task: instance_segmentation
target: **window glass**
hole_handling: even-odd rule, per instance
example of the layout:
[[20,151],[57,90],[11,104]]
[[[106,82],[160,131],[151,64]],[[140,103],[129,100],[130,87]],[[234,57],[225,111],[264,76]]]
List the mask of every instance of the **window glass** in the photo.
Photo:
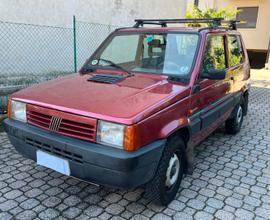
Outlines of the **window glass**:
[[240,36],[233,35],[229,35],[231,36],[228,36],[228,40],[229,58],[229,65],[231,66],[235,66],[243,62],[244,60],[244,53],[242,47]]
[[191,69],[195,54],[197,46],[198,37],[197,35],[189,34],[168,34],[167,39],[166,51],[164,60],[163,71],[168,73],[171,74],[178,74],[185,75],[189,73]]
[[237,27],[240,28],[256,28],[257,21],[258,15],[258,7],[240,7],[236,9],[240,10],[240,13],[239,11],[236,17],[236,20],[244,21],[246,23],[237,24]]
[[126,36],[119,36],[113,39],[111,44],[109,44],[107,48],[104,51],[101,57],[103,59],[109,60],[115,63],[121,63],[130,62],[134,60],[135,59],[138,43],[139,36],[137,35],[130,35]]
[[226,68],[225,53],[224,41],[224,37],[223,36],[215,35],[217,36],[211,35],[207,38],[206,48],[203,63],[203,71],[206,72],[210,71],[211,70],[222,70]]
[[107,62],[102,62],[102,59],[109,60],[121,66],[130,71],[147,72],[157,74],[162,74],[183,76],[185,79],[189,78],[189,74],[191,73],[193,61],[194,61],[199,38],[198,34],[166,33],[150,34],[152,33],[136,33],[132,34],[128,33],[122,33],[122,34],[113,36],[102,48],[100,48],[92,58],[91,63],[96,65],[109,67],[111,65]]

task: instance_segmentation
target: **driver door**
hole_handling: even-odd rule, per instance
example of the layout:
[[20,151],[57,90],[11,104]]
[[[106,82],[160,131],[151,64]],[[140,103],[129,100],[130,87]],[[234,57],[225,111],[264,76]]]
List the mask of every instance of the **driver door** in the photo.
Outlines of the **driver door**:
[[227,59],[226,38],[226,34],[209,34],[207,37],[205,50],[204,54],[202,67],[200,73],[198,80],[196,84],[200,88],[197,93],[193,94],[192,105],[194,105],[192,109],[197,108],[197,120],[200,124],[200,131],[195,135],[194,139],[195,143],[198,143],[204,139],[218,127],[223,121],[225,117],[221,104],[226,100],[226,96],[230,93],[231,87],[230,81],[226,75],[226,79],[216,80],[208,79],[204,78],[204,74],[213,70],[223,70],[227,71],[228,66]]

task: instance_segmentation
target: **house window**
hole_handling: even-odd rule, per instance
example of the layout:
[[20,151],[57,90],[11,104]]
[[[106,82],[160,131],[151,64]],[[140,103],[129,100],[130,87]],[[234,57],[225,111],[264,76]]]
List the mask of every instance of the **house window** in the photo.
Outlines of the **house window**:
[[245,21],[245,23],[236,25],[239,28],[256,28],[258,13],[258,7],[238,7],[237,9],[241,11],[237,14],[237,20],[244,21]]

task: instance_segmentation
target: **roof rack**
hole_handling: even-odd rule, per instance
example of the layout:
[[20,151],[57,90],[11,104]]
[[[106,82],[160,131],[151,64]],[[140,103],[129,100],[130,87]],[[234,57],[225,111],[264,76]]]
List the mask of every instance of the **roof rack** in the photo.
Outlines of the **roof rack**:
[[212,23],[213,25],[213,27],[218,27],[222,25],[222,23],[229,23],[229,27],[234,30],[236,30],[236,24],[240,22],[236,20],[224,21],[224,18],[205,18],[201,19],[137,19],[135,20],[136,24],[132,27],[137,28],[142,27],[146,24],[155,25],[159,25],[163,27],[167,27],[167,24],[185,24],[190,23],[188,24],[205,23]]
[[237,30],[237,24],[240,23],[244,22],[245,21],[235,20],[227,20],[229,21],[224,21],[221,23],[225,23],[229,24],[229,28],[233,30]]

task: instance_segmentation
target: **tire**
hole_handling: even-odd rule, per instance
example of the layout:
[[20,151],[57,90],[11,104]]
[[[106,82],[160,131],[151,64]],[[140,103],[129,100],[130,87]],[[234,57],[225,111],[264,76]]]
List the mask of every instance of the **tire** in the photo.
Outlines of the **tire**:
[[225,129],[228,134],[236,134],[241,130],[244,114],[243,106],[239,104],[237,104],[232,113],[232,117],[228,119],[225,123]]
[[[179,189],[183,176],[185,168],[185,144],[183,139],[175,136],[168,140],[166,145],[161,159],[158,166],[157,171],[154,177],[151,182],[146,185],[146,197],[156,204],[165,206],[169,204],[175,197]],[[172,165],[172,161],[176,162]],[[170,176],[170,178],[167,177]],[[177,162],[178,159],[178,164]]]

